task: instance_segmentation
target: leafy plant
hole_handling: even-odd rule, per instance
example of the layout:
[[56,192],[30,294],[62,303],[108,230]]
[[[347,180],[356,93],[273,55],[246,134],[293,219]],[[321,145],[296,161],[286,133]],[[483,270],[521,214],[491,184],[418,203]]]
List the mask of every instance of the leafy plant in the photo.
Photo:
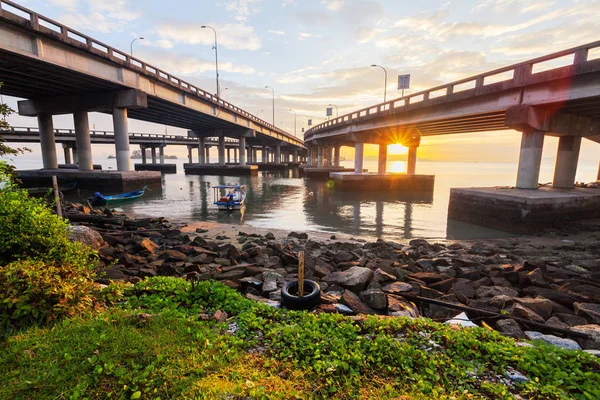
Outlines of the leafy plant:
[[[0,132],[0,157],[5,156],[16,156],[16,155],[31,151],[30,149],[26,148],[14,148],[9,146],[5,144],[4,138]],[[0,101],[0,131],[5,131],[9,131],[11,128],[7,120],[7,118],[10,114],[14,113],[14,110],[4,103]],[[0,161],[0,174],[6,175],[11,177],[14,175],[15,167],[11,165],[4,161]],[[1,82],[0,81],[0,89],[4,83]]]

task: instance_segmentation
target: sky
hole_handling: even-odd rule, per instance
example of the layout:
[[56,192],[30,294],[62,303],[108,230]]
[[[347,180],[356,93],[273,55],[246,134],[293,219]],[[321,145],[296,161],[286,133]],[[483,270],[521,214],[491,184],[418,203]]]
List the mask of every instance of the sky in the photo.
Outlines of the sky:
[[[275,124],[294,134],[294,118],[298,136],[309,118],[315,124],[325,120],[325,108],[334,103],[342,114],[383,101],[384,74],[380,68],[371,68],[371,64],[384,65],[388,74],[387,91],[389,99],[399,97],[396,78],[398,74],[411,74],[411,87],[406,93],[415,92],[500,67],[600,39],[600,0],[494,0],[472,1],[425,0],[417,1],[389,0],[181,0],[175,1],[95,0],[20,0],[20,4],[128,53],[131,40],[143,36],[133,44],[134,56],[165,70],[208,91],[215,92],[213,32],[200,26],[209,25],[217,30],[221,91],[224,99],[270,122],[272,118],[271,92],[265,85],[273,87],[275,92]],[[512,130],[499,132],[444,136],[423,139],[418,155],[426,159],[452,161],[517,161],[520,135]],[[600,145],[584,140],[581,157],[583,162],[598,163]],[[130,121],[130,131],[162,133],[166,127],[139,121]],[[92,114],[89,121],[99,129],[113,130],[109,115]],[[36,126],[36,119],[14,116],[9,121],[16,126]],[[55,117],[55,128],[73,127],[72,116]],[[544,157],[555,157],[557,139],[548,138]],[[167,127],[168,133],[185,133],[182,129]],[[376,154],[374,148],[367,148],[367,155]],[[109,154],[111,148],[100,150]],[[8,99],[14,106],[16,99]]]

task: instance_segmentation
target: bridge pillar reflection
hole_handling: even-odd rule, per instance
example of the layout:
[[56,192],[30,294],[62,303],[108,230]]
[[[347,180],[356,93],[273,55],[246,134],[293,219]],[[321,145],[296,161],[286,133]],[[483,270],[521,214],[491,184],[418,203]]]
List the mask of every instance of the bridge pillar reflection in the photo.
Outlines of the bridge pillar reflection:
[[79,170],[84,171],[93,171],[93,165],[91,143],[89,127],[88,113],[85,111],[77,111],[73,114],[76,139],[76,143],[79,163]]
[[156,154],[156,147],[151,147],[151,152],[152,164],[156,164],[157,159]]
[[225,165],[225,137],[222,135],[218,137],[218,164],[221,165]]
[[198,140],[198,161],[199,165],[204,165],[206,161],[205,160],[205,138],[203,137],[199,137]]
[[386,172],[387,161],[388,145],[386,144],[381,144],[379,145],[378,166],[378,174],[385,174]]
[[336,145],[334,147],[334,151],[333,166],[335,167],[339,167],[340,163],[340,147],[342,146]]
[[64,155],[65,164],[72,164],[71,153],[71,148],[69,144],[68,143],[64,143],[62,144]]
[[355,173],[362,173],[363,171],[363,165],[364,147],[364,143],[356,143],[355,146]]
[[127,108],[113,108],[113,119],[115,144],[117,163],[117,171],[131,171],[131,164],[129,140],[128,125],[128,119]]
[[317,148],[317,166],[318,168],[322,168],[323,166],[323,146],[321,145],[320,144]]
[[239,165],[241,166],[245,166],[246,164],[245,150],[246,146],[246,137],[242,136],[239,139]]
[[573,188],[574,186],[580,149],[582,138],[577,136],[560,136],[559,142],[553,182],[553,187],[560,188]]
[[517,180],[516,187],[522,189],[537,189],[539,176],[545,132],[540,130],[525,130],[522,134]]
[[407,174],[410,175],[414,175],[416,174],[416,170],[417,152],[418,147],[414,146],[412,146],[408,148],[407,170]]
[[55,142],[55,136],[53,124],[52,115],[48,114],[37,114],[40,136],[40,142],[42,153],[43,169],[57,169],[58,165]]

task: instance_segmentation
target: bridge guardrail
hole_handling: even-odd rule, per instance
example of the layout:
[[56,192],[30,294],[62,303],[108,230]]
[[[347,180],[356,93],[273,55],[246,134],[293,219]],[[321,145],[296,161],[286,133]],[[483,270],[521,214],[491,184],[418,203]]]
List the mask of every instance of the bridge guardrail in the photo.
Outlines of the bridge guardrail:
[[[518,87],[535,74],[558,68],[570,67],[590,61],[588,57],[590,50],[600,48],[600,41],[590,43],[561,51],[490,71],[408,95],[361,109],[332,119],[317,125],[306,131],[304,137],[305,141],[310,139],[313,134],[322,129],[341,124],[363,119],[370,116],[394,111],[405,107],[409,105],[449,96],[453,94],[469,90],[476,90],[496,84],[501,84],[507,88]],[[572,55],[572,60],[564,65],[547,68],[549,66],[541,64],[555,62],[562,58],[570,58]],[[539,71],[534,70],[536,65],[541,66]]]
[[[162,82],[178,88],[183,91],[196,95],[217,105],[228,109],[268,128],[277,133],[295,141],[302,145],[302,140],[259,118],[238,107],[223,100],[189,83],[143,61],[116,49],[51,19],[37,13],[9,0],[0,0],[0,15],[9,14],[28,21],[31,29],[59,39],[78,48],[84,47],[93,54],[99,55],[112,61],[137,71],[142,72]],[[3,8],[3,4],[9,6]]]

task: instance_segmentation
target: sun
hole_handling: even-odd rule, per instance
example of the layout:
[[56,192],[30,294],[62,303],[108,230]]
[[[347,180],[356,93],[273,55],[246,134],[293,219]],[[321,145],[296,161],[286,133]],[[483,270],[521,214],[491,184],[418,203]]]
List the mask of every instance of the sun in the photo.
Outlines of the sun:
[[393,144],[388,146],[388,154],[397,155],[401,155],[408,154],[408,148],[400,144]]

